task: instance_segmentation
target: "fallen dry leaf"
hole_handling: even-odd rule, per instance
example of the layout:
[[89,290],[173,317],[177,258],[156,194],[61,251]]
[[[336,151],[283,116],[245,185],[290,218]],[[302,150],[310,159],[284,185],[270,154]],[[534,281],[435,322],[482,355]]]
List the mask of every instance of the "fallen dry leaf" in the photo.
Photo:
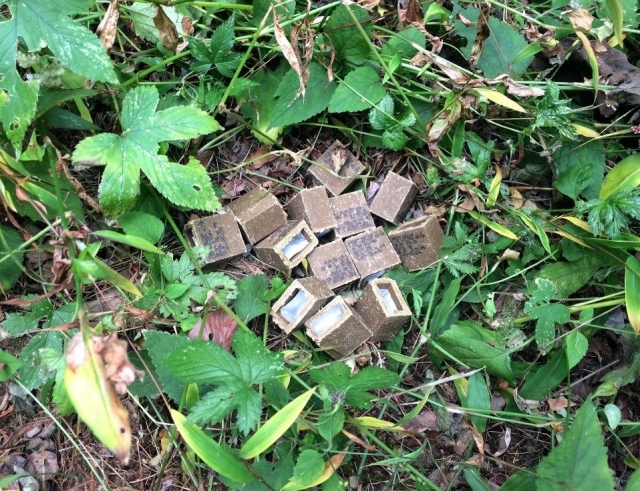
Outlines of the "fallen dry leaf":
[[561,396],[555,399],[548,399],[547,403],[548,403],[549,407],[552,411],[556,412],[561,409],[566,409],[568,406],[568,400],[563,396]]
[[117,24],[120,16],[119,7],[119,0],[111,0],[104,17],[97,28],[95,33],[99,34],[100,40],[106,50],[109,50],[114,44],[117,31]]
[[300,96],[304,97],[306,92],[306,87],[309,76],[309,66],[304,67],[301,59],[296,49],[292,46],[283,29],[278,22],[278,18],[274,9],[273,13],[274,29],[274,35],[283,55],[291,67],[297,75],[299,80],[299,88],[294,98],[295,100]]
[[511,431],[509,427],[506,427],[503,433],[500,437],[498,445],[498,449],[493,455],[494,457],[498,457],[505,453],[508,449],[510,445],[511,441]]
[[412,25],[422,32],[427,34],[427,32],[423,22],[423,15],[422,8],[418,0],[400,0],[398,3],[398,18],[400,22],[406,22]]
[[231,341],[238,325],[225,311],[220,308],[216,308],[207,313],[204,328],[202,325],[202,320],[198,320],[194,328],[189,332],[188,336],[193,339],[202,339],[212,341],[217,343],[225,349],[230,350]]
[[588,32],[590,31],[594,18],[586,9],[580,8],[574,8],[576,9],[571,9],[565,12],[570,21],[574,28]]
[[432,432],[441,432],[441,431],[437,423],[437,418],[434,412],[429,410],[427,410],[418,414],[402,426],[406,431],[415,433]]
[[155,25],[159,31],[160,38],[164,47],[169,50],[175,52],[179,41],[177,29],[174,23],[166,14],[161,6],[155,6],[156,12],[153,20]]

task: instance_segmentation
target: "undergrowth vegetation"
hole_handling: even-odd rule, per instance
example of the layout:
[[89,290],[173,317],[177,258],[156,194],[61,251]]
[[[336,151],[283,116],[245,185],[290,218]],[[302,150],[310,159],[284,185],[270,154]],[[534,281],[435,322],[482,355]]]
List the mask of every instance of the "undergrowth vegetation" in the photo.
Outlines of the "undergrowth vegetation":
[[[9,454],[25,436],[0,431],[0,488],[15,489],[31,474],[46,489],[71,489],[89,481],[108,489],[243,489],[247,490],[356,489],[640,490],[640,404],[637,379],[640,368],[640,158],[637,154],[640,129],[640,41],[635,0],[466,1],[234,1],[0,0],[0,292],[0,381],[5,382],[0,417],[16,429],[38,415],[52,419],[58,428],[57,445],[39,465],[18,465]],[[271,270],[248,255],[224,268],[202,270],[208,247],[190,247],[184,232],[188,220],[214,211],[259,183],[284,202],[305,185],[306,168],[337,139],[367,164],[367,173],[355,186],[369,194],[389,169],[413,180],[421,191],[411,216],[436,215],[446,233],[438,263],[413,273],[399,266],[389,271],[413,311],[410,323],[389,343],[367,344],[346,360],[335,361],[298,330],[287,336],[270,320],[270,308],[294,277]],[[121,462],[112,461],[74,421],[74,412]]]

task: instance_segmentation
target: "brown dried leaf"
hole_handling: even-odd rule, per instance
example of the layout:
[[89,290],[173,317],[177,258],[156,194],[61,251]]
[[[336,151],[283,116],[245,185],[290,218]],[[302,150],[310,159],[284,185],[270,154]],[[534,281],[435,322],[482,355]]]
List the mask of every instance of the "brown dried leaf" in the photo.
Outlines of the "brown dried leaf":
[[427,410],[420,413],[403,425],[401,426],[407,431],[416,433],[429,432],[441,432],[441,431],[437,423],[437,418],[434,412],[429,410]]
[[216,308],[207,314],[204,328],[201,320],[197,321],[195,326],[188,334],[191,339],[202,339],[212,341],[217,343],[225,349],[230,350],[231,341],[238,326],[236,322],[225,311],[220,308]]
[[161,6],[155,6],[156,12],[153,20],[155,25],[159,31],[160,38],[164,47],[169,50],[175,52],[179,41],[178,31],[174,23],[166,14]]
[[95,31],[99,36],[102,43],[106,50],[109,50],[114,44],[117,31],[117,24],[120,16],[119,7],[119,0],[111,0],[104,17]]
[[127,387],[137,378],[142,378],[144,373],[136,369],[129,359],[127,351],[127,345],[126,341],[118,339],[116,334],[114,333],[104,337],[94,336],[92,337],[94,352],[101,359],[105,365],[105,376],[114,386],[117,393],[122,394],[126,393]]
[[291,67],[296,73],[299,79],[300,86],[294,98],[301,96],[304,97],[306,92],[306,87],[309,76],[309,66],[303,67],[302,62],[298,53],[286,36],[285,32],[278,22],[278,19],[274,9],[273,15],[274,25],[274,32],[276,40],[285,58]]
[[[402,0],[398,2],[398,19],[402,22],[406,22],[412,25],[422,32],[426,34],[427,32],[423,22],[423,15],[422,8],[418,0],[408,0],[406,1]],[[404,3],[406,3],[406,7],[400,8]]]
[[506,427],[504,433],[500,437],[498,445],[498,449],[493,455],[494,457],[498,457],[507,451],[510,445],[511,441],[511,431],[509,427]]
[[552,411],[556,412],[561,409],[565,409],[568,408],[568,400],[563,396],[558,397],[560,398],[552,399],[548,399],[547,403],[548,403],[549,407]]
[[576,9],[571,9],[565,12],[570,21],[575,29],[584,31],[588,32],[591,28],[594,18],[586,9],[580,8],[574,8]]
[[490,34],[488,23],[489,5],[483,3],[479,16],[477,24],[477,31],[476,36],[472,45],[471,53],[469,59],[469,64],[471,69],[474,70],[475,66],[483,52],[485,42]]

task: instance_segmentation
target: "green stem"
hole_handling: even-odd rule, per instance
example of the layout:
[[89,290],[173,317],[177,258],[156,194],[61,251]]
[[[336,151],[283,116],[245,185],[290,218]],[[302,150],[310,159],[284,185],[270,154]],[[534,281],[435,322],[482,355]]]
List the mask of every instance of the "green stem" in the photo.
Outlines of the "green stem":
[[[625,304],[625,298],[620,298],[622,299],[614,300],[604,301],[589,303],[582,305],[569,307],[569,312],[574,313],[584,311],[589,309],[602,308],[617,306]],[[534,320],[531,316],[528,316],[513,319],[513,323],[517,325],[525,323]]]
[[172,56],[149,68],[141,71],[135,74],[135,76],[127,80],[120,85],[121,88],[124,88],[134,83],[139,83],[141,79],[145,78],[148,75],[171,63],[187,56],[191,54],[189,50],[186,50],[178,54]]

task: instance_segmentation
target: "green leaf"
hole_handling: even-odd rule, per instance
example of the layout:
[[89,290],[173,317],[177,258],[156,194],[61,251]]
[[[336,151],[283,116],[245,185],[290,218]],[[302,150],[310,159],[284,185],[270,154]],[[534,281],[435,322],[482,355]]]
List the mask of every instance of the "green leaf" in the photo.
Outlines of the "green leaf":
[[51,2],[47,0],[31,0],[27,2],[16,0],[7,1],[13,17],[7,22],[15,24],[13,39],[19,36],[25,43],[30,51],[38,51],[45,47],[49,48],[61,63],[76,73],[93,80],[114,83],[118,82],[111,62],[103,46],[96,35],[87,28],[69,18],[67,14],[76,13],[74,5],[65,6],[66,2]]
[[604,174],[605,168],[605,154],[602,140],[592,140],[586,143],[581,142],[565,141],[553,155],[553,160],[556,165],[557,177],[554,181],[554,186],[557,190],[576,201],[581,196],[587,199],[597,198]]
[[249,87],[237,94],[237,98],[243,101],[241,108],[241,112],[244,117],[252,121],[252,132],[262,143],[271,144],[275,141],[283,130],[283,126],[272,127],[271,122],[273,118],[274,110],[277,103],[276,93],[286,67],[283,64],[276,72],[265,69],[257,71],[250,79],[255,85]]
[[572,330],[566,337],[566,354],[568,366],[569,369],[574,368],[586,354],[588,349],[588,340],[579,330]]
[[48,300],[44,299],[28,307],[28,312],[23,314],[14,312],[7,314],[2,324],[2,328],[5,333],[12,337],[18,336],[30,330],[36,331],[40,326],[41,321],[50,318],[53,310],[51,304]]
[[[372,31],[373,25],[369,18],[369,13],[363,8],[353,4],[347,5],[340,4],[333,12],[325,27],[325,33],[331,41],[334,49],[336,59],[350,62],[357,65],[361,64],[369,57],[370,51],[368,36]],[[358,29],[354,24],[352,18],[349,14],[349,9],[355,17],[360,23],[367,37],[363,37]]]
[[510,477],[500,488],[500,491],[536,491],[536,485],[537,481],[536,477],[527,472],[518,472]]
[[154,216],[147,213],[136,211],[129,211],[119,218],[119,222],[126,234],[136,236],[144,239],[153,244],[157,243],[162,237],[164,233],[164,225],[161,220]]
[[627,482],[625,489],[625,491],[636,491],[634,490],[640,489],[640,469],[636,469],[631,475]]
[[546,352],[555,340],[556,335],[555,324],[565,324],[570,318],[570,309],[564,305],[557,303],[552,304],[542,305],[529,309],[529,314],[532,318],[537,319],[535,334],[536,343],[541,351]]
[[101,230],[93,232],[93,234],[101,238],[131,246],[138,249],[149,252],[159,254],[165,254],[162,250],[154,246],[146,240],[137,236],[120,234],[120,233],[110,230]]
[[[476,66],[481,69],[487,78],[494,78],[501,74],[506,74],[515,77],[523,74],[533,59],[532,55],[514,63],[519,54],[527,45],[525,38],[508,24],[491,15],[488,20],[490,35],[485,41],[484,48]],[[470,57],[477,31],[477,23],[480,13],[477,8],[468,8],[458,12],[472,23],[466,26],[459,20],[455,21],[456,30],[459,35],[467,39],[467,46],[460,49],[466,57]]]
[[153,330],[155,331],[145,331],[144,335],[147,350],[155,368],[155,374],[161,388],[174,402],[179,403],[183,392],[187,384],[174,375],[166,366],[166,360],[170,357],[173,352],[189,346],[193,341],[186,337]]
[[41,386],[50,379],[54,375],[38,356],[40,350],[50,349],[62,354],[62,345],[63,335],[58,331],[49,330],[35,334],[23,349],[20,354],[20,358],[24,363],[17,372],[21,381],[28,390],[32,390]]
[[625,267],[625,300],[628,318],[630,323],[636,334],[640,333],[640,261],[633,256],[630,255],[627,259]]
[[269,303],[263,299],[268,291],[268,285],[266,275],[251,275],[244,278],[238,282],[238,295],[234,302],[234,311],[245,323],[269,311]]
[[559,261],[548,265],[544,267],[536,274],[535,279],[536,284],[541,280],[546,280],[552,282],[556,290],[552,298],[557,299],[565,299],[587,284],[600,264],[599,260],[590,254],[586,254],[578,260],[573,262],[567,262]]
[[99,188],[100,202],[105,213],[110,216],[120,216],[132,207],[139,193],[140,185],[140,169],[146,175],[159,192],[176,205],[211,211],[220,206],[206,170],[199,164],[190,162],[187,166],[170,162],[166,156],[158,154],[159,142],[171,140],[191,138],[217,130],[219,126],[217,122],[205,113],[193,107],[177,106],[155,113],[159,98],[156,86],[142,86],[131,90],[124,99],[121,119],[122,135],[106,133],[86,138],[77,145],[72,157],[73,162],[96,162],[106,165]]
[[182,414],[175,410],[171,409],[171,416],[179,432],[193,451],[212,469],[221,475],[238,483],[249,483],[253,482],[257,479],[245,465],[229,450],[225,448],[208,436],[199,428],[193,424],[187,424],[186,419]]
[[314,62],[310,66],[310,73],[305,96],[299,96],[298,91],[300,84],[297,74],[292,68],[286,73],[281,82],[275,95],[278,99],[273,111],[272,119],[269,125],[269,129],[291,125],[308,119],[327,108],[336,88],[336,83],[328,79],[327,71],[320,65]]
[[[478,372],[469,377],[468,386],[468,393],[463,405],[463,406],[472,410],[474,409],[489,410],[491,409],[489,391],[484,377],[482,373]],[[484,432],[488,418],[481,416],[470,416],[471,421],[473,422],[480,433]]]
[[290,491],[306,489],[313,486],[314,482],[324,471],[325,465],[322,457],[316,450],[306,449],[299,454],[294,470],[293,475],[287,484],[282,489],[282,491]]
[[[14,67],[7,67],[0,58],[0,69],[4,72],[4,76],[0,81],[0,119],[7,136],[16,149],[21,149],[27,129],[35,116],[39,85],[37,81],[24,82]],[[0,39],[7,35],[6,26],[14,19],[0,24]],[[5,42],[0,41],[0,52],[6,49],[13,49],[7,47]]]
[[19,278],[22,271],[22,267],[24,252],[15,252],[21,246],[23,241],[21,236],[15,229],[0,225],[0,262],[0,288],[0,292],[6,292],[12,288]]
[[448,327],[446,323],[453,308],[463,279],[457,278],[451,281],[444,292],[441,300],[434,309],[432,317],[429,326],[430,331],[432,335],[436,336],[440,334]]
[[317,389],[313,388],[302,394],[281,409],[264,424],[242,447],[240,451],[240,457],[244,459],[253,459],[266,450],[282,436],[293,424],[303,410],[307,403]]
[[613,25],[616,40],[622,47],[623,41],[622,31],[624,18],[622,5],[620,0],[606,0],[606,6],[608,13]]
[[[402,58],[411,59],[417,52],[416,45],[424,48],[426,43],[426,35],[414,26],[410,26],[405,29],[391,36],[387,42],[382,47],[382,54],[388,56],[395,57],[397,54],[401,61]],[[391,63],[388,67],[391,68]]]
[[490,374],[500,377],[510,382],[514,382],[509,351],[501,347],[502,339],[499,333],[484,329],[474,321],[461,321],[436,338],[436,342],[443,352],[468,365],[475,368],[481,368],[485,367]]
[[370,108],[385,96],[386,92],[376,71],[370,67],[360,67],[348,73],[344,79],[338,86],[331,100],[328,108],[329,112],[335,113],[346,112],[355,112]]
[[610,403],[605,405],[604,410],[605,418],[606,416],[609,428],[613,431],[616,429],[621,421],[622,417],[621,411],[619,407],[612,403]]
[[318,432],[327,442],[331,444],[334,437],[340,433],[344,426],[345,416],[345,411],[341,408],[334,408],[330,413],[322,413],[319,417],[316,426]]
[[233,410],[237,410],[237,420],[240,430],[246,435],[258,425],[261,412],[261,398],[252,386],[274,379],[282,371],[283,359],[281,354],[268,351],[260,339],[248,331],[240,330],[235,333],[231,344],[235,357],[216,343],[197,340],[190,341],[187,345],[175,350],[164,359],[164,367],[179,380],[189,383],[219,385],[217,389],[204,395],[200,401],[195,404],[189,417],[189,421],[201,423],[217,423],[229,415]]
[[619,192],[628,191],[640,185],[640,153],[636,153],[622,160],[609,171],[602,184],[599,194],[599,199],[606,199]]
[[555,491],[560,488],[571,489],[577,491],[588,491],[597,490],[606,491],[615,489],[611,470],[608,465],[607,452],[601,432],[600,425],[592,402],[588,399],[577,413],[574,422],[564,436],[562,442],[543,459],[538,467],[537,491]]
[[0,382],[5,382],[10,379],[21,366],[24,362],[5,351],[0,349]]
[[493,489],[486,481],[481,475],[477,469],[473,467],[464,467],[463,472],[464,476],[472,491],[489,491]]
[[377,130],[389,130],[394,128],[396,123],[393,117],[394,113],[394,102],[392,97],[388,94],[386,94],[369,113],[369,120],[373,128]]
[[533,375],[527,374],[525,381],[520,390],[520,395],[525,399],[534,400],[538,401],[543,399],[550,393],[548,392],[559,386],[568,374],[567,360],[565,350],[557,350],[551,356],[547,362],[539,368]]

